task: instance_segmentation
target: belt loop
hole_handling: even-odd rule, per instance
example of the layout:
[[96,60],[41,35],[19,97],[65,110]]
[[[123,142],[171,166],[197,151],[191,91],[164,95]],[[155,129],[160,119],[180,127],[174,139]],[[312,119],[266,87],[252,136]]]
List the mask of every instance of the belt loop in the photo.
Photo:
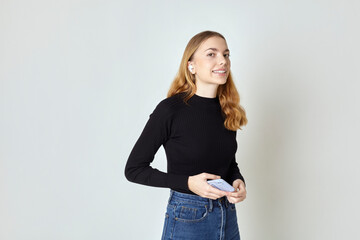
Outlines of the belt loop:
[[212,212],[213,208],[213,200],[211,199],[209,199],[209,212]]
[[224,200],[226,208],[228,208],[229,204],[228,199],[227,200],[226,196]]
[[170,204],[172,198],[174,193],[174,192],[171,188],[170,192],[170,196],[168,202]]

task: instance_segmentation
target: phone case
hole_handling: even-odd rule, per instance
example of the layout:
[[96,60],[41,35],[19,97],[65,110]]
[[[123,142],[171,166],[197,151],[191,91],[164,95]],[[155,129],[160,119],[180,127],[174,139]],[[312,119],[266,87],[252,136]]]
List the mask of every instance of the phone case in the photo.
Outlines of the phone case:
[[207,182],[212,186],[220,190],[230,192],[234,192],[235,190],[231,185],[224,180],[222,179],[216,179],[214,180],[208,180]]

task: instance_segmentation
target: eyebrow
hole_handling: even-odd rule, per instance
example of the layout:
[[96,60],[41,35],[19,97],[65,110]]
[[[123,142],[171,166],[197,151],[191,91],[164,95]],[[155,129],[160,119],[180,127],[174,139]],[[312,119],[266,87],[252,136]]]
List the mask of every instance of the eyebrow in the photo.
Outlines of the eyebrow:
[[[218,51],[218,49],[216,48],[209,48],[204,51],[204,52],[208,50]],[[229,49],[225,49],[224,52],[228,51],[229,52],[230,52]]]

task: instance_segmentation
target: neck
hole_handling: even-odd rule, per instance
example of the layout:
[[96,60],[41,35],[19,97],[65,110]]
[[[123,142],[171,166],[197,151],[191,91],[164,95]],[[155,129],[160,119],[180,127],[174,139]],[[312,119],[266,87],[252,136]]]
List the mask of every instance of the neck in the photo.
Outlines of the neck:
[[217,95],[217,90],[219,85],[215,84],[201,85],[203,84],[196,84],[196,95],[203,97],[211,98],[215,98]]

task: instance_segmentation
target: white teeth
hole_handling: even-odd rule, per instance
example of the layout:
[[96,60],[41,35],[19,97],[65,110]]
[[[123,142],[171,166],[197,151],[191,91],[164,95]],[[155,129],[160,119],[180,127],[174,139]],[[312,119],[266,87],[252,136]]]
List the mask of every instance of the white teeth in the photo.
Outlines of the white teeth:
[[225,73],[227,71],[215,71],[215,70],[212,72],[219,73]]

